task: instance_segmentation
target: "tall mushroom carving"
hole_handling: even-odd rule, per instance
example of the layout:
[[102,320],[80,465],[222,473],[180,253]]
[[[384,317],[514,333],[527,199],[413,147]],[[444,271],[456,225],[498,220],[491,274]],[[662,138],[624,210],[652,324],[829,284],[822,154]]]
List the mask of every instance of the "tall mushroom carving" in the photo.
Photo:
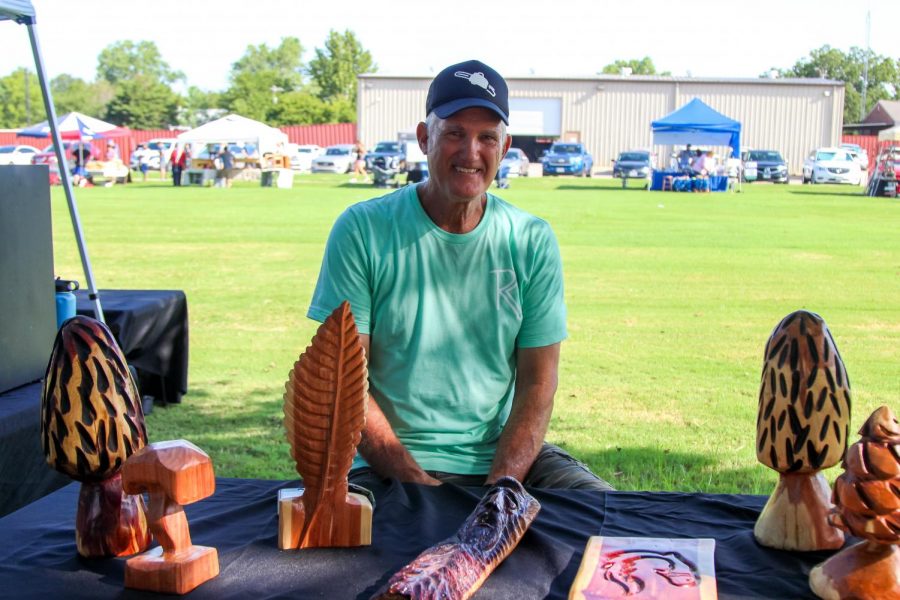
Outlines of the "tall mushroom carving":
[[146,550],[150,539],[142,497],[123,494],[120,469],[127,458],[146,444],[147,436],[139,393],[122,353],[108,328],[101,322],[85,316],[76,316],[63,324],[56,337],[43,384],[41,423],[41,442],[46,459],[50,466],[82,483],[76,517],[76,543],[79,554],[86,557],[125,556]]
[[840,548],[844,541],[843,533],[828,523],[830,488],[820,471],[839,463],[846,449],[851,405],[850,385],[844,365],[830,332],[820,315],[799,309],[785,317],[770,336],[765,350],[757,419],[757,457],[760,462],[780,473],[779,481],[753,528],[759,544],[780,549],[808,551]]
[[894,414],[887,406],[881,406],[869,417],[859,432],[861,439],[849,448],[843,463],[845,471],[835,482],[833,497],[835,507],[829,516],[830,522],[864,541],[846,548],[812,570],[810,574],[810,588],[822,598],[845,598],[891,600],[900,600],[900,550],[897,545],[900,541],[900,427]]

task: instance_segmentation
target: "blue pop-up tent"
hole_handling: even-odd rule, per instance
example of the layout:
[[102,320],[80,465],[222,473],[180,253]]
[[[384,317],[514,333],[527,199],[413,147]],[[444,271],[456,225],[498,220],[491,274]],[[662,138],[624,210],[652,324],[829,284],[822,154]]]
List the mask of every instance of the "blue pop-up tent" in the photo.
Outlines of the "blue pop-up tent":
[[714,110],[698,98],[695,98],[684,106],[660,119],[652,122],[653,141],[654,145],[687,145],[685,144],[728,146],[732,147],[732,157],[740,157],[740,141],[741,123]]

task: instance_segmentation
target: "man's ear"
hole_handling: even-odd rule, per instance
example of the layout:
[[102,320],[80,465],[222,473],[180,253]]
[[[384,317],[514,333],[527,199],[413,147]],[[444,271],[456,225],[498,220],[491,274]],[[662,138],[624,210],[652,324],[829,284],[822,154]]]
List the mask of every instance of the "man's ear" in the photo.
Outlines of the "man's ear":
[[428,151],[428,134],[427,127],[425,122],[420,122],[417,126],[416,131],[416,135],[419,147],[422,152],[427,155]]
[[508,151],[511,146],[512,136],[507,134],[506,139],[506,140],[501,157],[501,159],[505,157]]

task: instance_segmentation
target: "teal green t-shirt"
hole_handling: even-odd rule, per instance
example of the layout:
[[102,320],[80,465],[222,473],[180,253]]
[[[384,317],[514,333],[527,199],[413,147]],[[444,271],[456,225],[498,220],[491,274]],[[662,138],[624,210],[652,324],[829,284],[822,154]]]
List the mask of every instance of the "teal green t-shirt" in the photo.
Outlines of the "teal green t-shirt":
[[[369,377],[370,390],[398,437],[422,468],[462,474],[487,474],[498,439],[510,412],[515,385],[516,347],[545,347],[566,338],[562,269],[557,240],[547,223],[488,193],[483,219],[472,232],[456,235],[438,228],[423,210],[413,185],[393,193],[351,206],[337,219],[328,240],[319,277],[307,316],[321,322],[344,300],[349,300],[360,333],[370,335]],[[358,455],[353,467],[366,465]]]

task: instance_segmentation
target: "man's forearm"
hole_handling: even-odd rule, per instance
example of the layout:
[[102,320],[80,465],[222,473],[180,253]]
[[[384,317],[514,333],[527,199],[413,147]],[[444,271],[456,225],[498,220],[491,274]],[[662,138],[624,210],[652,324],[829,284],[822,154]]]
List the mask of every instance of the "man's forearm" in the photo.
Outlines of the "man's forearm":
[[552,411],[555,387],[535,385],[523,390],[522,396],[515,399],[512,411],[498,442],[497,450],[486,483],[491,484],[501,477],[507,475],[523,481],[542,447]]
[[398,438],[372,396],[369,394],[366,426],[362,433],[362,438],[358,448],[359,452],[374,470],[382,477],[394,477],[402,481],[438,485],[440,482],[429,476],[418,464]]

